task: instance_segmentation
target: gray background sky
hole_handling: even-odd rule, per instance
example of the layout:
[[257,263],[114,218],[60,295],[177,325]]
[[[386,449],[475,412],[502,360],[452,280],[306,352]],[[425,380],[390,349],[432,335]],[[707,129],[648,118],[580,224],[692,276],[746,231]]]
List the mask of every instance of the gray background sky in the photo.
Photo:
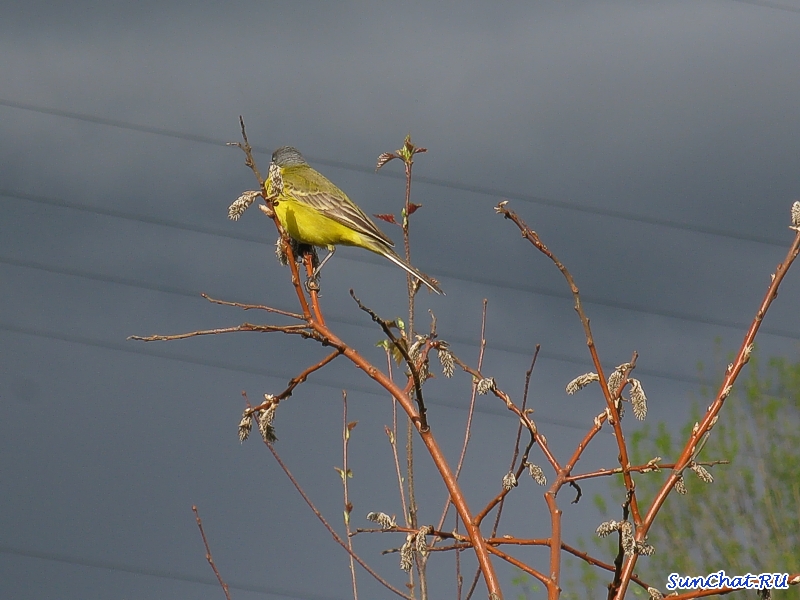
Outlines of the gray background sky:
[[[414,200],[424,205],[413,221],[413,263],[442,281],[446,298],[420,294],[420,316],[430,307],[439,318],[439,333],[467,361],[475,363],[482,298],[489,298],[487,372],[517,400],[535,343],[543,346],[529,396],[540,428],[563,458],[603,406],[596,389],[568,398],[563,385],[591,367],[581,330],[560,274],[491,209],[505,197],[571,269],[585,297],[603,362],[610,369],[640,351],[638,375],[648,393],[651,419],[682,425],[699,386],[698,361],[710,368],[736,347],[789,240],[789,206],[800,194],[800,1],[563,1],[553,2],[255,3],[7,3],[0,19],[0,474],[0,598],[218,598],[189,507],[199,505],[219,566],[239,598],[347,598],[347,562],[257,440],[241,446],[235,434],[243,399],[281,390],[289,378],[325,352],[311,343],[254,333],[145,346],[125,337],[233,325],[258,316],[208,304],[198,294],[295,309],[287,271],[273,260],[273,227],[254,209],[235,224],[225,218],[228,204],[255,183],[238,150],[223,145],[238,138],[237,117],[244,114],[252,143],[263,148],[294,145],[369,213],[398,212],[404,191],[398,164],[372,174],[377,155],[398,148],[407,133],[430,151],[417,160]],[[368,511],[400,512],[383,425],[391,422],[386,396],[342,360],[314,377],[278,412],[279,451],[330,520],[340,525],[340,389],[350,390],[350,418],[359,422],[352,441],[354,525],[365,526]],[[324,304],[333,329],[379,363],[379,334],[348,297],[349,288],[387,317],[404,315],[405,276],[387,261],[356,249],[342,249],[323,274]],[[508,465],[516,423],[497,402],[483,397],[463,480],[473,509],[495,494]],[[462,376],[427,384],[431,423],[452,460],[457,457],[471,382]],[[799,279],[791,273],[758,341],[761,355],[797,357]],[[541,537],[550,531],[540,490],[527,481],[513,495],[502,531]],[[403,585],[396,555],[379,556],[402,539],[385,536],[356,538],[359,552],[396,585]],[[437,521],[445,493],[421,454],[422,522]],[[589,536],[598,523],[588,501],[573,507],[562,497],[568,540]],[[580,469],[613,465],[617,453],[605,432]],[[435,597],[452,597],[452,558],[435,557]],[[362,573],[363,597],[389,597]],[[583,485],[585,497],[608,489],[600,482]],[[541,566],[544,551],[517,554]],[[508,594],[512,571],[501,567]],[[398,229],[382,227],[399,242]]]

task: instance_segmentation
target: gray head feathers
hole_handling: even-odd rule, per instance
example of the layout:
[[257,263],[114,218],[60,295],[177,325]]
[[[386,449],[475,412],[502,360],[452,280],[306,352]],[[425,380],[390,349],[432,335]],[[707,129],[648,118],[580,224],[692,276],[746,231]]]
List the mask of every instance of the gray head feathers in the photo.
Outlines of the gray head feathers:
[[288,146],[283,146],[274,151],[272,155],[272,162],[281,167],[303,165],[308,164],[301,154],[296,148]]

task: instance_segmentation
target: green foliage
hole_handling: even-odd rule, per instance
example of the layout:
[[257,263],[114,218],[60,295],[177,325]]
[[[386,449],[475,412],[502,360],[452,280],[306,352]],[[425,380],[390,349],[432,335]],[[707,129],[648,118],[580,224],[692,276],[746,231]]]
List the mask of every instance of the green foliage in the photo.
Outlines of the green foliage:
[[533,597],[534,593],[542,590],[543,589],[538,582],[526,573],[520,570],[512,579],[512,583],[517,589],[516,600],[526,600]]
[[[700,457],[700,461],[729,460],[731,464],[707,467],[714,477],[713,484],[704,483],[689,469],[684,474],[688,494],[671,493],[650,531],[649,541],[657,550],[651,558],[641,557],[636,568],[643,580],[661,588],[671,572],[698,575],[723,569],[730,574],[797,571],[800,564],[800,419],[800,365],[776,358],[769,361],[765,369],[753,358],[747,377],[738,384],[728,399]],[[666,464],[678,457],[683,442],[700,416],[700,407],[696,404],[691,418],[677,438],[670,434],[664,423],[659,423],[654,433],[649,426],[631,436],[631,459],[633,464],[643,464],[658,455]],[[647,507],[666,477],[665,471],[636,476],[637,496],[641,507]],[[800,590],[794,588],[780,596],[800,598]],[[604,558],[613,557],[615,542]],[[613,496],[621,501],[620,487]]]
[[[764,366],[753,357],[746,376],[738,382],[724,406],[699,459],[702,463],[727,459],[731,464],[706,467],[714,477],[713,483],[704,483],[690,470],[685,470],[686,496],[673,491],[661,509],[649,534],[648,542],[656,548],[656,555],[639,558],[636,571],[643,580],[665,592],[664,585],[669,574],[702,575],[723,569],[729,574],[800,571],[800,382],[800,363],[792,363],[782,358],[773,358]],[[645,427],[629,435],[631,464],[644,464],[656,457],[662,457],[661,463],[673,463],[715,389],[704,387],[701,391],[702,405],[696,401],[690,418],[678,436],[671,434],[665,423]],[[575,558],[568,558],[565,562],[569,575],[564,584],[564,598],[605,598],[608,575]],[[595,506],[607,519],[620,519],[624,488],[621,475],[610,478],[610,501],[598,494],[593,500]],[[645,512],[667,475],[667,470],[634,475],[640,508]],[[618,537],[612,535],[605,538],[592,537],[592,554],[606,562],[612,562],[618,551]],[[800,589],[794,586],[773,596],[782,598],[800,598]],[[640,587],[631,584],[631,594],[637,597],[648,597]],[[532,597],[526,587],[520,599]],[[579,540],[578,547],[585,551],[585,541]]]

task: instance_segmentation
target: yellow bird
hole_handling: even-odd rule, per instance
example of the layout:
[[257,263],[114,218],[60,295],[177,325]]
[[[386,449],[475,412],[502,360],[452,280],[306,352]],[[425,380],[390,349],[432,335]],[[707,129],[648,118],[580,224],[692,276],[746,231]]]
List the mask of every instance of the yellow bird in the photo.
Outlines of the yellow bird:
[[278,218],[286,232],[297,242],[327,248],[330,252],[315,271],[315,276],[333,254],[337,244],[361,247],[385,257],[418,279],[437,294],[445,294],[435,280],[421,272],[400,257],[392,248],[394,244],[348,196],[320,173],[309,165],[298,150],[292,147],[284,146],[274,151],[266,186],[266,194],[275,198],[274,207]]

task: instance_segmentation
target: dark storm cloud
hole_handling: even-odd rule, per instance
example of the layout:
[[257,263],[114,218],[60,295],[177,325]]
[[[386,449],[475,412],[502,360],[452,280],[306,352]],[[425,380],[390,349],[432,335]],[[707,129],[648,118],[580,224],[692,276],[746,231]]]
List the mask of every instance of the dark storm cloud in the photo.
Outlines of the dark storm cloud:
[[[228,203],[255,185],[237,150],[192,139],[236,140],[241,113],[257,146],[295,145],[369,213],[399,212],[403,180],[370,174],[379,153],[397,148],[407,133],[430,150],[416,161],[413,199],[424,204],[412,221],[413,263],[441,279],[447,298],[420,297],[420,320],[433,308],[442,334],[471,363],[476,355],[481,301],[489,298],[487,370],[517,398],[534,344],[543,346],[530,401],[557,452],[565,452],[598,411],[597,396],[566,398],[564,384],[590,367],[581,330],[561,275],[491,209],[504,196],[572,270],[583,293],[606,367],[622,363],[635,348],[654,418],[681,424],[697,382],[696,362],[713,363],[717,336],[722,354],[735,347],[784,251],[790,202],[799,196],[800,124],[795,107],[800,91],[800,15],[750,2],[713,2],[363,3],[30,3],[5,6],[0,24],[0,98],[19,104],[0,106],[0,188],[19,194],[0,197],[0,291],[4,371],[0,384],[3,471],[14,493],[1,495],[3,544],[29,552],[3,562],[2,594],[17,598],[55,595],[47,581],[62,581],[60,566],[33,558],[36,552],[180,573],[206,574],[188,506],[208,506],[207,523],[217,526],[215,556],[233,580],[309,596],[345,596],[348,584],[343,562],[256,444],[240,447],[235,437],[243,388],[254,398],[278,389],[321,349],[261,336],[206,339],[159,346],[125,343],[125,336],[239,324],[243,314],[198,300],[197,292],[294,309],[287,273],[272,257],[275,234],[255,208],[234,224],[225,219]],[[339,450],[340,388],[352,381],[353,368],[335,363],[281,408],[280,446],[329,515],[339,514],[338,478],[329,468]],[[345,247],[322,274],[329,323],[377,362],[377,332],[347,296],[349,287],[388,318],[403,314],[404,274],[381,258]],[[351,387],[356,433],[357,510],[396,506],[394,494],[364,483],[382,478],[384,399],[367,381]],[[507,470],[506,440],[516,423],[482,397],[474,457],[476,470],[464,476],[475,505],[488,495],[482,476]],[[171,597],[195,597],[187,586],[70,569],[59,598],[86,598],[85,589],[144,591]],[[762,353],[796,357],[798,278],[790,276],[760,341]],[[435,426],[463,422],[468,378],[449,386],[440,379],[428,383]],[[138,130],[20,108],[20,104],[138,125]],[[442,438],[448,451],[457,452],[461,434],[450,431]],[[432,482],[425,506],[441,507],[440,489]],[[575,515],[569,535],[584,534],[591,526]],[[359,541],[377,553],[385,540]],[[511,520],[533,517],[513,506]],[[436,481],[422,466],[421,481]],[[383,227],[398,242],[398,229]]]

